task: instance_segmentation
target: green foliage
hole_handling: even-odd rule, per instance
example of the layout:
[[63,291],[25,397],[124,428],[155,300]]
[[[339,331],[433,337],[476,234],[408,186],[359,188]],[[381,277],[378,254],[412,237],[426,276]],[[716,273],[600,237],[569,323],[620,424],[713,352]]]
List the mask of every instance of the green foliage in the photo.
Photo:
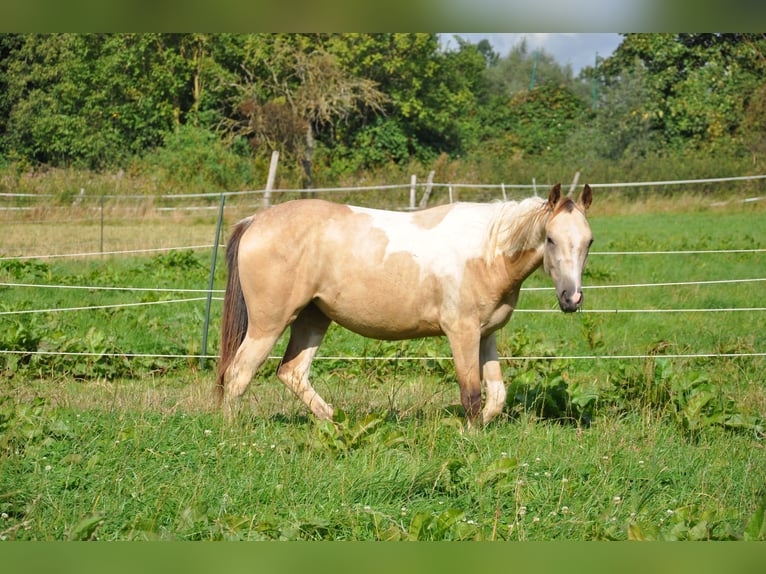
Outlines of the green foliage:
[[[508,386],[508,401],[513,410],[529,413],[533,413],[541,418],[574,422],[578,424],[589,424],[595,406],[602,393],[597,385],[574,378],[570,374],[574,369],[574,365],[571,361],[540,358],[510,365],[508,376],[511,382]],[[511,334],[510,346],[501,350],[511,356],[554,357],[555,352],[540,341],[533,341],[522,328]]]
[[[465,172],[485,172],[488,160],[500,164],[490,172],[500,177],[510,158],[538,157],[577,163],[639,159],[697,148],[711,153],[763,155],[763,60],[766,44],[759,34],[628,34],[613,55],[577,77],[544,52],[530,52],[522,42],[501,58],[486,43],[477,45],[458,39],[441,48],[437,34],[418,33],[350,34],[2,34],[0,42],[0,162],[26,172],[41,165],[139,171],[157,179],[162,190],[240,189],[262,179],[272,149],[281,150],[285,173],[307,169],[303,183],[319,184],[314,175],[339,178],[351,171],[433,163],[439,156],[476,159]],[[246,160],[254,155],[260,166],[256,171]]]
[[381,415],[373,413],[358,422],[353,422],[342,409],[336,409],[332,421],[324,420],[315,422],[315,432],[312,442],[312,446],[326,449],[331,453],[336,455],[345,454],[354,450],[370,445],[374,447],[389,448],[404,442],[403,434],[397,431],[381,433],[384,427],[385,417]]
[[[166,306],[165,312],[151,314],[113,309],[74,312],[70,315],[59,313],[24,313],[2,318],[3,328],[0,332],[0,348],[20,352],[12,354],[0,354],[0,372],[4,376],[19,378],[56,372],[79,379],[132,377],[139,373],[164,372],[178,367],[186,362],[158,357],[127,357],[143,351],[161,355],[184,354],[184,345],[179,344],[178,337],[196,340],[202,315],[199,310],[186,311]],[[193,250],[163,252],[147,260],[139,259],[126,269],[120,270],[109,264],[98,265],[89,273],[81,273],[82,269],[75,265],[72,275],[57,275],[64,285],[101,284],[116,284],[148,276],[152,285],[181,280],[196,286],[205,284],[209,273],[209,263],[203,263]],[[34,261],[8,259],[0,263],[15,279],[25,281],[51,280],[52,272],[47,264]],[[16,296],[13,311],[47,308],[84,306],[80,291],[74,290],[51,300],[39,299],[35,302],[43,307],[31,307],[32,301],[20,305]],[[141,297],[145,303],[175,298],[173,293],[160,294],[147,292]],[[4,301],[0,309],[9,308]]]
[[537,155],[555,150],[561,146],[569,135],[582,119],[585,106],[582,100],[568,88],[547,83],[531,91],[520,92],[507,102],[506,106],[497,110],[488,121],[494,123],[494,133],[508,134],[514,143],[510,151],[516,151],[532,155]]
[[252,184],[261,173],[256,168],[251,158],[237,146],[238,139],[232,146],[228,146],[213,132],[193,126],[185,125],[172,132],[165,135],[163,145],[145,156],[138,164],[138,169],[156,176],[159,189],[171,193],[183,193],[188,190],[201,190],[205,192],[230,191]]
[[354,171],[388,163],[401,163],[406,162],[410,154],[407,136],[394,120],[382,120],[374,125],[363,128],[356,134],[353,144],[348,153],[351,164],[345,168]]
[[32,456],[38,454],[57,441],[61,441],[71,438],[71,428],[64,420],[56,417],[48,400],[41,397],[36,397],[30,402],[26,404],[16,404],[7,396],[2,395],[0,399],[0,453],[21,453]]
[[744,540],[749,541],[766,541],[766,494],[763,494],[759,503],[755,511],[748,520],[744,532]]
[[571,69],[567,66],[563,67],[554,60],[553,56],[543,50],[530,51],[525,40],[512,47],[506,57],[497,59],[494,64],[487,69],[488,89],[494,94],[503,98],[513,97],[524,92],[532,91],[535,87],[545,85],[561,86],[571,84],[573,79]]
[[713,144],[728,140],[740,127],[750,95],[762,85],[764,40],[761,34],[627,34],[615,53],[603,63],[607,81],[612,85],[618,86],[624,82],[624,78],[640,76],[644,83],[644,95],[631,110],[631,114],[651,123],[651,129],[659,133],[663,143],[679,148],[690,145]]
[[701,511],[693,505],[667,510],[668,519],[659,526],[643,527],[636,523],[631,523],[628,527],[628,539],[639,541],[710,541],[715,540],[722,541],[738,539],[741,535],[732,528],[730,524],[724,522],[718,523],[714,520],[714,513],[707,511]]
[[713,383],[707,373],[686,370],[669,376],[671,409],[677,422],[685,431],[695,435],[703,428],[713,425],[720,425],[728,428],[739,429],[762,434],[765,428],[763,419],[745,405],[740,404],[724,392],[722,385]]
[[11,259],[0,260],[0,272],[7,273],[9,277],[19,281],[33,281],[45,279],[50,277],[50,266],[43,262],[27,259]]
[[10,104],[3,149],[12,156],[25,157],[37,162],[59,165],[77,164],[98,168],[125,163],[129,156],[159,144],[163,133],[169,131],[178,119],[184,86],[189,83],[189,73],[180,54],[177,36],[157,34],[124,35],[68,34],[24,35],[21,46],[6,61]]
[[648,75],[645,69],[641,66],[625,70],[620,77],[620,81],[602,88],[599,96],[598,107],[582,118],[580,128],[573,132],[565,150],[565,154],[592,161],[599,158],[614,161],[624,158],[629,159],[643,158],[662,149],[662,134],[655,122],[658,112],[653,111]]

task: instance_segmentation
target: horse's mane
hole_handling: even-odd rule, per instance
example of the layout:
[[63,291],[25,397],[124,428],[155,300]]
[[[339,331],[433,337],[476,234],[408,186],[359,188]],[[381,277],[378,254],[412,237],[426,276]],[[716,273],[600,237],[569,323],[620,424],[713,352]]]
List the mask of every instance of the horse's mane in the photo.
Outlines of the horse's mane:
[[547,200],[537,197],[533,197],[518,201],[509,201],[498,203],[489,227],[489,237],[486,256],[489,261],[499,254],[505,252],[520,251],[537,248],[541,243],[544,232],[544,223],[549,212]]

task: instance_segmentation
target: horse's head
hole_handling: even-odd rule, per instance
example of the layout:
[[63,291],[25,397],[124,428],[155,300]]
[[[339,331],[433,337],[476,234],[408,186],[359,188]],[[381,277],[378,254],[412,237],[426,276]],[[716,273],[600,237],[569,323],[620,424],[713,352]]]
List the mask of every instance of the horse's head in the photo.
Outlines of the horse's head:
[[584,215],[592,201],[591,188],[586,183],[577,202],[570,198],[561,196],[561,187],[559,183],[551,189],[548,200],[550,212],[545,228],[546,233],[544,249],[544,269],[551,277],[555,286],[560,307],[563,312],[574,312],[579,308],[583,299],[581,278],[588,252],[593,239],[591,229]]

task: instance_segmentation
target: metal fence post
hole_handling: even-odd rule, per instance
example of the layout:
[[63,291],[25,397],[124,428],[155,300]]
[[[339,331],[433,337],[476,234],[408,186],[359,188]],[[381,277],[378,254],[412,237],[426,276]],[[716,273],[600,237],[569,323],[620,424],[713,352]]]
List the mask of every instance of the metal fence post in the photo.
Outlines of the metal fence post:
[[222,193],[220,196],[220,200],[216,228],[216,232],[213,249],[208,285],[205,316],[203,329],[200,362],[200,369],[204,369],[206,362],[208,336],[214,278],[222,225],[225,201],[226,195]]

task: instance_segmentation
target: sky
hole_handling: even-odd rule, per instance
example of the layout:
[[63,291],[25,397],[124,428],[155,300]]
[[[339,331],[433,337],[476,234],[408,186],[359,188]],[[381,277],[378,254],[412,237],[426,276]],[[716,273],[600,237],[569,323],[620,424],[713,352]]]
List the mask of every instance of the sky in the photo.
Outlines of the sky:
[[448,42],[452,41],[455,48],[453,36],[457,35],[475,44],[485,38],[489,40],[493,48],[500,56],[505,57],[515,45],[526,39],[529,51],[539,48],[552,55],[557,62],[562,65],[570,64],[575,77],[584,66],[594,66],[596,54],[601,58],[605,58],[612,54],[622,40],[622,36],[616,33],[454,33],[446,33],[441,36],[443,45],[449,46]]

